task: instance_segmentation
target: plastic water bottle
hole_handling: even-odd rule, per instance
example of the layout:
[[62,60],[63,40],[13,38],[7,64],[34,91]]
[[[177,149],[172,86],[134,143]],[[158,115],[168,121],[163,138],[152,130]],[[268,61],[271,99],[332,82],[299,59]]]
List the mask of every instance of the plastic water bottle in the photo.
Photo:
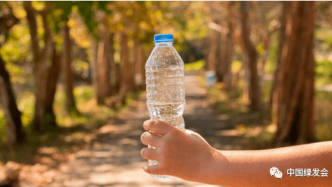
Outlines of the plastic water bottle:
[[[182,130],[185,130],[184,118],[182,117],[186,101],[185,100],[184,75],[184,63],[180,56],[172,44],[173,40],[173,34],[159,34],[154,36],[154,40],[155,46],[148,59],[145,66],[146,72],[147,105],[151,119],[155,119],[164,121]],[[170,178],[171,176],[152,175],[153,177],[160,178]],[[149,165],[156,165],[159,163],[153,160],[149,160]],[[150,149],[155,147],[149,146]]]

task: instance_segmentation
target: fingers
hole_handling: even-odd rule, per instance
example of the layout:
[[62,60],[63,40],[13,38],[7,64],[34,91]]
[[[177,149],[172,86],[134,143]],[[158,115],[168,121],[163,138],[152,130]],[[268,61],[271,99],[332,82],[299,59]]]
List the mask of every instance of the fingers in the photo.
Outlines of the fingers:
[[160,135],[164,135],[170,131],[175,128],[169,124],[163,121],[155,120],[148,120],[144,122],[143,127],[146,131],[151,131],[155,132],[155,133]]
[[160,137],[159,136],[153,133],[149,132],[144,132],[141,136],[141,142],[145,145],[150,145],[156,147],[158,147],[158,144],[160,140],[159,141]]
[[145,170],[144,171],[150,174],[158,175],[162,175],[165,174],[160,166],[161,165],[155,165],[151,166],[147,165],[143,165],[143,167],[141,167]]
[[155,149],[148,148],[144,148],[141,150],[141,154],[143,158],[150,160],[157,160],[157,155],[158,157],[157,153],[157,150]]

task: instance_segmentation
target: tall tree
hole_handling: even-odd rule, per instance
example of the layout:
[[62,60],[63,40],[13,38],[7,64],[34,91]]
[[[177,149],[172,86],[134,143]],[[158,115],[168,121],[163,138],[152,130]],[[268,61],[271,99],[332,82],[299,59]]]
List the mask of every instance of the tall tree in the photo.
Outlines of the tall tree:
[[16,143],[20,143],[23,142],[24,138],[24,133],[22,125],[21,117],[21,113],[18,109],[16,103],[15,95],[14,95],[9,77],[9,74],[5,67],[4,61],[3,60],[0,55],[0,100],[3,106],[4,113],[6,122],[7,132],[7,143],[11,145]]
[[132,69],[130,68],[130,64],[131,65],[129,61],[129,57],[128,40],[128,36],[126,32],[124,31],[122,31],[121,34],[121,58],[122,64],[121,77],[122,81],[123,89],[128,90],[132,90],[130,81],[130,77],[127,74],[128,70]]
[[110,93],[111,95],[115,95],[118,91],[116,87],[117,78],[116,73],[117,75],[117,69],[114,57],[115,50],[114,47],[114,33],[111,33],[109,36],[109,50],[108,55],[109,59],[110,71],[110,80],[111,84],[110,89],[111,87]]
[[261,106],[261,90],[259,82],[259,78],[257,68],[257,61],[258,57],[257,52],[251,40],[250,39],[250,35],[249,14],[249,2],[241,2],[240,13],[241,11],[241,33],[246,55],[248,60],[248,65],[250,74],[249,79],[249,85],[248,89],[249,93],[250,106],[249,107],[251,111],[255,111],[260,110]]
[[134,43],[134,49],[135,67],[135,90],[141,90],[144,84],[144,75],[145,67],[144,54],[144,50],[142,46],[141,46],[137,40],[135,40]]
[[97,85],[98,89],[97,94],[98,99],[98,103],[103,103],[105,98],[110,95],[111,90],[111,86],[110,79],[111,81],[110,70],[110,53],[109,55],[110,49],[110,40],[109,27],[107,18],[107,14],[103,11],[97,11],[96,13],[97,21],[99,21],[99,33],[100,39],[98,45],[97,66],[97,77],[98,81]]
[[66,102],[66,108],[67,112],[77,111],[76,104],[73,92],[74,85],[73,80],[72,60],[72,49],[70,37],[70,29],[68,25],[68,19],[65,19],[63,29],[63,46],[64,44],[63,51],[63,68],[65,88]]
[[[25,134],[23,130],[21,118],[21,112],[18,110],[15,97],[10,80],[10,76],[8,72],[5,67],[5,63],[0,54],[0,101],[2,104],[5,116],[7,131],[7,141],[10,145],[23,142]],[[2,8],[0,5],[0,9],[5,13],[0,16],[0,35],[4,36],[6,42],[8,37],[9,31],[11,27],[18,23],[18,19],[12,14],[11,8],[6,6]],[[3,43],[0,42],[0,48],[2,47]]]
[[276,87],[278,94],[278,98],[277,102],[278,108],[276,119],[277,123],[277,131],[275,135],[275,141],[280,142],[287,142],[294,143],[300,141],[312,141],[314,137],[314,129],[315,125],[314,120],[314,61],[313,46],[314,48],[313,38],[315,11],[315,2],[293,2],[294,6],[294,9],[291,15],[291,20],[286,25],[287,39],[283,47],[278,76],[278,86]]
[[225,41],[226,45],[224,47],[224,53],[222,63],[222,72],[223,80],[225,85],[225,89],[226,91],[230,91],[232,88],[232,72],[231,70],[233,58],[233,48],[234,44],[233,40],[234,36],[234,12],[233,12],[235,2],[228,2],[227,9],[228,18],[227,23],[226,42]]
[[51,60],[51,66],[49,67],[47,79],[47,84],[45,100],[45,120],[46,124],[51,125],[49,126],[55,127],[57,126],[56,117],[53,108],[54,99],[56,91],[56,87],[58,79],[60,75],[61,69],[61,59],[62,55],[59,51],[58,53],[53,43],[53,50]]
[[[102,104],[105,102],[105,98],[112,94],[111,80],[115,76],[111,77],[111,68],[115,67],[113,54],[114,56],[113,47],[113,37],[111,40],[110,29],[109,22],[108,20],[110,11],[107,9],[109,2],[79,2],[76,4],[78,7],[78,11],[88,29],[91,36],[91,43],[92,47],[91,54],[92,57],[91,64],[93,85],[96,98],[98,104]],[[112,72],[116,71],[113,68]]]
[[[47,83],[47,62],[50,58],[52,51],[53,45],[49,23],[47,19],[47,15],[50,10],[50,5],[47,1],[45,9],[44,10],[37,12],[33,7],[31,2],[26,1],[22,3],[27,14],[27,18],[31,39],[31,47],[33,55],[34,64],[35,84],[35,108],[34,115],[33,126],[35,130],[43,130],[45,127],[45,102]],[[42,49],[40,46],[39,40],[37,32],[37,18],[36,20],[37,13],[40,13],[42,19],[44,31],[45,31],[43,39],[44,41],[44,46]]]
[[277,60],[276,69],[274,73],[274,76],[272,85],[270,93],[269,104],[269,109],[272,113],[273,119],[276,119],[277,111],[278,111],[277,106],[277,101],[278,93],[276,88],[278,87],[278,77],[281,61],[281,56],[284,45],[285,42],[287,38],[286,31],[286,25],[288,21],[290,24],[291,14],[292,4],[293,3],[284,1],[283,3],[282,1],[282,12],[280,16],[280,18],[279,39],[277,56]]
[[218,64],[220,52],[220,47],[219,49],[220,44],[220,40],[217,39],[220,39],[220,34],[218,31],[214,30],[210,30],[209,35],[209,41],[208,39],[209,45],[209,49],[207,52],[207,61],[208,59],[206,66],[206,70],[210,71],[214,71],[216,74],[216,66],[217,68],[219,64]]

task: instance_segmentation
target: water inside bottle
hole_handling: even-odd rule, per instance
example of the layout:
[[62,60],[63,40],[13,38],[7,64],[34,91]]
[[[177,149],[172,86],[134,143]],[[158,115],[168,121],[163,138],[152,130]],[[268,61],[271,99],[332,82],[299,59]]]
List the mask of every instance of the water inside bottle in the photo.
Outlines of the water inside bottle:
[[[184,131],[184,121],[182,116],[185,104],[184,75],[184,64],[181,58],[178,53],[173,46],[171,42],[167,42],[165,43],[156,43],[156,46],[151,53],[145,67],[146,73],[146,82],[147,100],[147,104],[149,111],[151,119],[161,120],[166,122]],[[160,178],[169,178],[172,176],[158,175],[152,175],[153,177]],[[149,165],[157,165],[159,162],[152,160],[148,160]],[[150,149],[155,147],[149,146]]]

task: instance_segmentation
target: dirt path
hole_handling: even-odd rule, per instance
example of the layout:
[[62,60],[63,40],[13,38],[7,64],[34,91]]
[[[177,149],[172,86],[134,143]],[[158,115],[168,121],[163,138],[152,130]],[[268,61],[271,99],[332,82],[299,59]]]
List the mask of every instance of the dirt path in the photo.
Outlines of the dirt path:
[[[143,187],[154,186],[211,186],[197,183],[189,182],[177,178],[171,179],[157,179],[153,178],[144,172],[140,167],[147,161],[140,156],[140,150],[145,146],[140,143],[140,136],[143,132],[142,125],[144,120],[149,119],[148,112],[145,103],[145,95],[143,94],[138,100],[133,102],[130,107],[120,113],[118,117],[101,128],[99,134],[89,148],[78,152],[77,157],[60,168],[60,172],[49,186],[54,187],[66,186],[75,187],[96,187],[103,186],[108,187],[113,186],[130,187],[145,186]],[[185,79],[187,104],[185,109],[184,116],[186,128],[199,132],[214,147],[220,149],[244,149],[247,144],[246,140],[234,131],[231,123],[223,120],[223,116],[217,114],[215,110],[209,106],[206,89],[200,86],[198,76],[194,74],[188,74]]]

